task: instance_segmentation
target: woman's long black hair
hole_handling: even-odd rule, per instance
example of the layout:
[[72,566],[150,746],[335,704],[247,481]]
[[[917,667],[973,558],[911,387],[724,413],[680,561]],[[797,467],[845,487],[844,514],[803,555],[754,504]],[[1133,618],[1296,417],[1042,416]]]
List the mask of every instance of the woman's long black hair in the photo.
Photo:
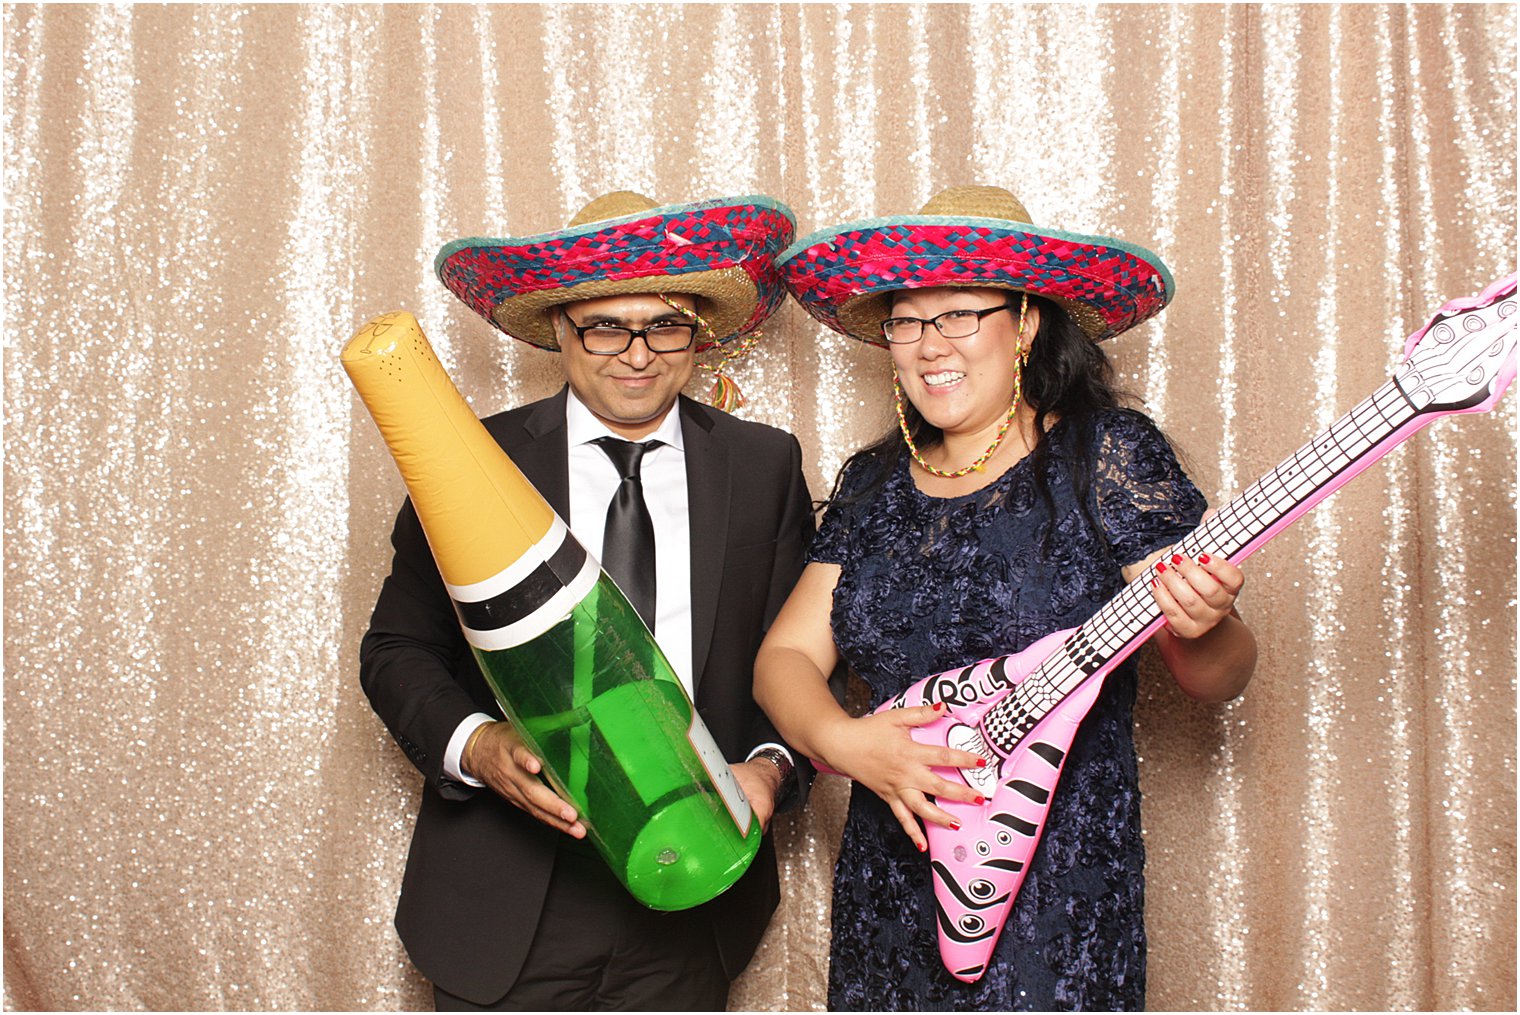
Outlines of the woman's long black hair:
[[[1046,422],[1050,415],[1075,421],[1097,412],[1118,407],[1123,396],[1113,387],[1113,369],[1103,349],[1084,334],[1064,308],[1050,300],[1030,293],[1029,304],[1039,309],[1040,323],[1023,370],[1023,400],[1035,410],[1036,444],[1029,454],[1037,491],[1053,515],[1055,503],[1044,474],[1050,450]],[[880,438],[852,455],[840,469],[829,498],[820,508],[869,500],[885,482],[908,451],[897,425]],[[1092,467],[1091,427],[1077,426],[1073,451],[1077,458],[1073,479],[1080,504],[1086,512]],[[916,445],[923,451],[943,441],[943,431],[927,422],[910,401],[904,403],[904,414]],[[852,465],[874,461],[872,481],[848,497],[841,496],[841,482]],[[1021,294],[1011,292],[1009,303],[1016,311]]]

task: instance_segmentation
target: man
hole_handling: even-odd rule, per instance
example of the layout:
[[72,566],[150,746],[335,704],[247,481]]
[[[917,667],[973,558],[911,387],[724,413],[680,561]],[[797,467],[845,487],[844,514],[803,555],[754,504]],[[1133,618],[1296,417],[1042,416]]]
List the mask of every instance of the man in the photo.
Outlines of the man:
[[[752,333],[783,297],[772,261],[795,231],[789,210],[762,197],[657,207],[646,198],[620,191],[589,203],[565,231],[521,239],[457,241],[439,252],[437,274],[449,289],[507,334],[558,352],[568,384],[557,395],[483,421],[491,434],[622,587],[651,628],[761,820],[805,792],[808,768],[795,763],[752,699],[752,663],[762,636],[799,575],[813,521],[795,437],[732,417],[681,397],[700,347]],[[372,705],[426,780],[396,915],[397,929],[418,969],[433,982],[439,1009],[723,1009],[730,983],[749,961],[779,898],[774,852],[768,838],[747,873],[721,897],[688,911],[658,914],[637,904],[586,841],[582,816],[536,777],[541,766],[497,708],[462,635],[410,502],[401,510],[392,539],[396,553],[361,648],[361,679]],[[642,558],[627,546],[630,497],[644,520]]]

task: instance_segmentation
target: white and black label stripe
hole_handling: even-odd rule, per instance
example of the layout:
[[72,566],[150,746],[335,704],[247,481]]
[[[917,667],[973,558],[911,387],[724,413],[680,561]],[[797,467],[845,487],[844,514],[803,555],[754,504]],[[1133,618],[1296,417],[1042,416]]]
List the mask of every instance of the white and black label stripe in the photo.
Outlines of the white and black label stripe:
[[445,584],[450,597],[457,603],[476,603],[493,598],[515,587],[539,569],[562,549],[567,539],[575,542],[564,522],[556,514],[544,535],[518,558],[500,572],[479,582],[466,585]]
[[494,651],[515,647],[537,637],[568,616],[573,607],[590,592],[600,573],[600,565],[557,518],[544,538],[499,575],[470,586],[447,586],[468,641],[478,649]]

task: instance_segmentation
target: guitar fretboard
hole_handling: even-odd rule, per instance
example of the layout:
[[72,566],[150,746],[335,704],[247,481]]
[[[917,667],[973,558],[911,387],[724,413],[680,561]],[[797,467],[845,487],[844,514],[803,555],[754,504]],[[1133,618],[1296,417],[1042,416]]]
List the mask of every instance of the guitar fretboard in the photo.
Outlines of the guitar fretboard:
[[[1174,552],[1194,557],[1203,552],[1221,554],[1237,564],[1267,540],[1281,527],[1312,507],[1340,486],[1335,480],[1421,413],[1397,381],[1392,379],[1179,541]],[[992,746],[1005,755],[1065,697],[1093,675],[1125,658],[1142,644],[1163,618],[1149,589],[1154,577],[1147,569],[1072,633],[1065,643],[984,715],[983,728]]]

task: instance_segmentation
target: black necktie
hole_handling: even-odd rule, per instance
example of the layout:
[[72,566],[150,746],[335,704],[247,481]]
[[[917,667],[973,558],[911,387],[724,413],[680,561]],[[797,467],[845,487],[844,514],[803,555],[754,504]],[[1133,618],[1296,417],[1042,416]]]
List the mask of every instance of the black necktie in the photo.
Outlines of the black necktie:
[[638,443],[604,436],[594,441],[609,457],[619,472],[621,481],[609,506],[604,533],[602,560],[604,570],[611,576],[649,628],[653,632],[656,589],[654,527],[643,493],[640,471],[642,458],[645,452],[660,445],[660,440]]

